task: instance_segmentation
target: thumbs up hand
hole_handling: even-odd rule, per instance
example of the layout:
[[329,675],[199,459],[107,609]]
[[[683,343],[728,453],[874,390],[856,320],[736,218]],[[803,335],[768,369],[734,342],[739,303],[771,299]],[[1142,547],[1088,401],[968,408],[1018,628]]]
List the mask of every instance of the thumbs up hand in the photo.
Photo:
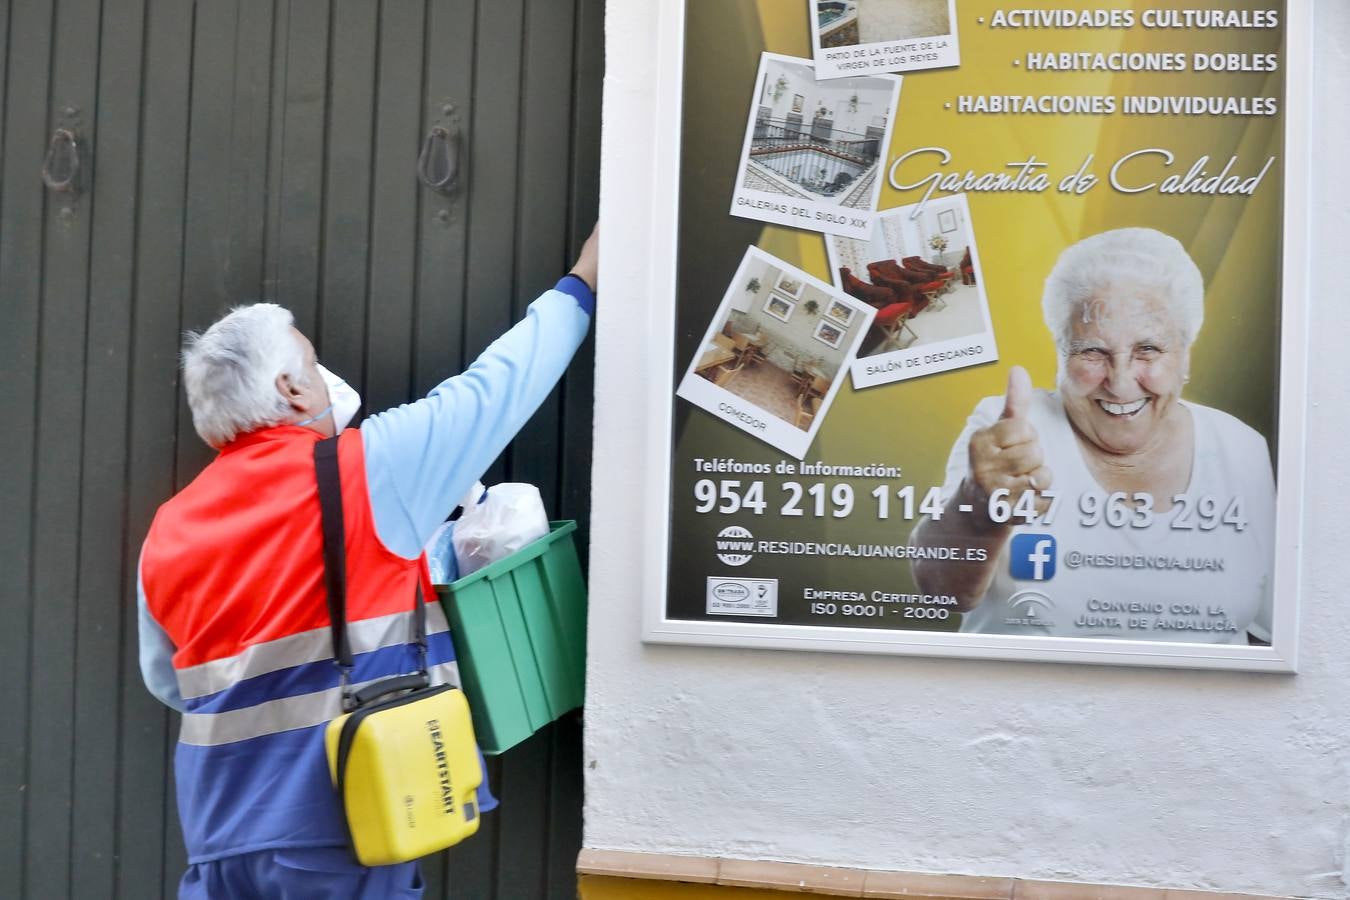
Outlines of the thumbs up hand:
[[[1003,412],[996,423],[973,434],[968,445],[969,467],[968,485],[976,490],[980,504],[976,509],[986,509],[989,495],[1001,488],[1009,490],[1012,503],[1026,490],[1041,492],[1050,488],[1053,480],[1052,472],[1045,464],[1039,436],[1029,417],[1033,396],[1030,376],[1024,368],[1014,365],[1009,372]],[[1051,501],[1038,496],[1036,506],[1038,514],[1044,512]]]

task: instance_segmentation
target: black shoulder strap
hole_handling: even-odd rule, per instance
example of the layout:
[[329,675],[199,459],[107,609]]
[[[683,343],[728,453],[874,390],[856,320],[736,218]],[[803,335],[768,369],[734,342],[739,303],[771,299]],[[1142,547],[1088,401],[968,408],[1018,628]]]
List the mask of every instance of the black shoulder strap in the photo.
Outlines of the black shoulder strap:
[[324,550],[326,587],[335,662],[345,672],[351,669],[353,660],[346,629],[346,570],[344,517],[340,473],[337,454],[338,438],[334,436],[316,442],[314,453],[320,503]]
[[[376,683],[348,698],[346,694],[348,677],[354,663],[346,625],[346,576],[345,531],[337,435],[316,442],[314,454],[320,504],[324,549],[325,575],[334,659],[343,675],[344,707],[350,698],[359,705],[393,690],[417,686],[411,683],[395,686],[393,679]],[[414,640],[418,648],[419,672],[415,677],[422,687],[428,682],[426,624],[426,609],[419,577],[416,587],[414,613]]]

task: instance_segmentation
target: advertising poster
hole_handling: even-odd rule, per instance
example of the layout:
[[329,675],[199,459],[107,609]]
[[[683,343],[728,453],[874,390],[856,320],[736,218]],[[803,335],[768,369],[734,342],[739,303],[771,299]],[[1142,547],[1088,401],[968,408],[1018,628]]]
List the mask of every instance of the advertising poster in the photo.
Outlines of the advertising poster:
[[[1296,658],[1297,503],[1304,390],[1302,265],[1304,97],[1293,94],[1308,29],[1285,4],[1150,0],[1002,5],[984,0],[689,0],[676,4],[683,24],[680,87],[669,103],[671,131],[679,135],[676,268],[669,406],[668,517],[660,608],[648,611],[648,641],[1291,671]],[[916,42],[943,43],[925,59]]]

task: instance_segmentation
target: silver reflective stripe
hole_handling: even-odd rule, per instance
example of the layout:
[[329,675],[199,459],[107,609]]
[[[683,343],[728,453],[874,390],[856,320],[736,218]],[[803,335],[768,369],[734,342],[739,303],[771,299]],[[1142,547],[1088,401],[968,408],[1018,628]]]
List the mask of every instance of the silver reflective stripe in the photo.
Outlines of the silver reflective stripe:
[[[225,689],[245,679],[303,664],[331,659],[333,655],[330,627],[323,627],[252,645],[235,655],[178,670],[177,674],[181,697],[190,699],[209,695]],[[412,612],[408,611],[348,623],[348,633],[354,655],[410,642],[412,635]],[[449,630],[440,604],[433,602],[427,605],[427,631],[429,635]]]
[[[270,734],[319,725],[341,715],[341,688],[336,688],[265,702],[247,708],[212,714],[184,713],[179,739],[181,743],[197,746],[214,746],[246,740]],[[458,670],[454,661],[430,667],[431,684],[459,684]],[[358,688],[374,682],[368,681],[352,686]]]

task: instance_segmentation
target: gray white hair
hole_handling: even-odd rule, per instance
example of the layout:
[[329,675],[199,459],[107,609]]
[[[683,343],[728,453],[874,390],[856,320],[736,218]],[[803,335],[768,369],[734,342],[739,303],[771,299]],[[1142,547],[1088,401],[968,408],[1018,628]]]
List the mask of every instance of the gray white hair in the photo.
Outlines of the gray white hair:
[[1165,301],[1187,347],[1194,341],[1202,325],[1204,316],[1204,285],[1200,271],[1181,243],[1171,236],[1150,228],[1123,228],[1104,232],[1082,239],[1062,252],[1045,283],[1042,301],[1044,321],[1054,336],[1062,360],[1069,353],[1073,317],[1084,312],[1085,305],[1106,290],[1124,284],[1158,295]]
[[299,384],[307,383],[303,346],[290,331],[294,320],[291,312],[276,304],[262,302],[237,307],[201,333],[186,333],[182,362],[183,378],[195,430],[206,443],[217,448],[250,431],[283,423],[292,415],[291,407],[276,388],[276,379],[284,373]]

